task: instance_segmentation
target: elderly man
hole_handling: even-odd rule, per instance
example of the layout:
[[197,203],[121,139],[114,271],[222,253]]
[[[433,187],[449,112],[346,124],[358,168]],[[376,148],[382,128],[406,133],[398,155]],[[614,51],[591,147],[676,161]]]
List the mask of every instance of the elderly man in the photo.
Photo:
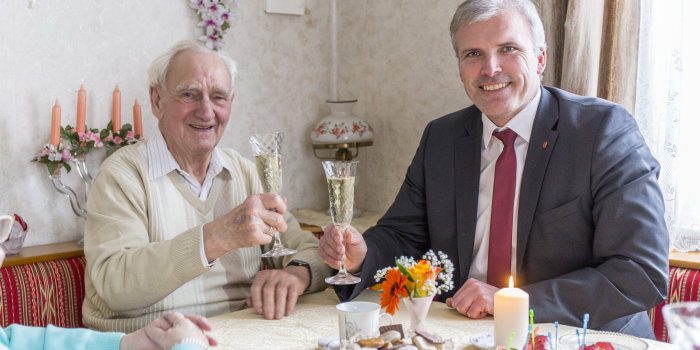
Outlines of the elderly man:
[[518,285],[529,293],[536,322],[558,322],[581,326],[583,314],[590,313],[589,327],[654,338],[646,311],[664,300],[668,286],[668,234],[664,220],[664,206],[658,183],[659,165],[652,156],[632,116],[620,106],[600,99],[578,96],[539,83],[546,64],[544,27],[533,4],[528,0],[467,0],[458,7],[450,28],[464,90],[475,105],[429,122],[396,200],[378,224],[363,235],[352,229],[345,231],[345,245],[338,231],[328,226],[318,252],[334,268],[344,259],[349,272],[360,272],[363,282],[353,288],[337,287],[340,296],[351,299],[373,280],[376,269],[392,265],[395,255],[421,256],[429,248],[447,253],[455,265],[455,290],[440,297],[460,313],[476,319],[494,312],[494,294],[513,275]]
[[[171,310],[208,316],[234,311],[249,305],[268,319],[278,319],[291,313],[300,294],[325,288],[324,278],[331,271],[317,256],[317,240],[311,233],[301,230],[296,220],[286,212],[286,200],[273,193],[264,194],[254,164],[233,150],[216,148],[229,120],[236,69],[232,60],[197,43],[183,41],[154,61],[149,70],[151,108],[158,121],[159,132],[147,141],[121,149],[105,161],[96,177],[88,199],[88,214],[85,233],[86,277],[86,296],[83,306],[84,323],[94,329],[132,331]],[[280,230],[283,244],[299,251],[294,255],[271,259],[270,263],[274,269],[261,271],[261,251],[268,250],[273,230]]]

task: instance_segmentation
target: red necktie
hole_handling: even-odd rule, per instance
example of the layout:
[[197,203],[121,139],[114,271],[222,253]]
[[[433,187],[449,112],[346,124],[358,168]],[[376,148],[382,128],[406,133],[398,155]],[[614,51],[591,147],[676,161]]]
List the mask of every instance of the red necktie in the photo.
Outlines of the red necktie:
[[515,132],[509,129],[499,132],[494,131],[493,135],[503,142],[504,148],[496,161],[495,170],[491,213],[487,277],[487,283],[497,287],[504,287],[508,285],[508,279],[511,273],[511,253],[512,247],[513,209],[516,180],[516,158],[514,148],[514,142],[517,136]]

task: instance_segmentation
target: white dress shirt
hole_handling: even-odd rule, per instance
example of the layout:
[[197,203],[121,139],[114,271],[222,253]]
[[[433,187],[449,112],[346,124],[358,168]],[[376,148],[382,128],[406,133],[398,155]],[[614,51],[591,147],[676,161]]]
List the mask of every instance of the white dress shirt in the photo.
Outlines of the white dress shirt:
[[493,131],[500,131],[509,128],[518,134],[514,144],[517,165],[516,170],[516,189],[514,199],[511,263],[511,274],[515,279],[516,263],[516,254],[518,206],[521,180],[533,124],[541,96],[539,88],[536,95],[531,102],[502,128],[498,127],[482,113],[483,135],[481,150],[481,161],[477,218],[472,262],[469,273],[469,278],[474,278],[481,281],[486,282],[488,263],[489,237],[494,178],[496,162],[504,147],[502,142],[493,135]]
[[[203,183],[201,184],[192,176],[183,170],[181,168],[167,147],[166,141],[159,130],[154,137],[148,141],[147,148],[148,153],[149,175],[149,179],[154,179],[168,174],[173,171],[177,172],[190,189],[200,200],[204,201],[207,199],[213,183],[213,179],[224,169],[233,172],[223,160],[216,146],[213,150],[205,178]],[[200,250],[203,266],[212,266],[216,261],[209,263],[206,258],[203,241],[203,227],[200,231]]]

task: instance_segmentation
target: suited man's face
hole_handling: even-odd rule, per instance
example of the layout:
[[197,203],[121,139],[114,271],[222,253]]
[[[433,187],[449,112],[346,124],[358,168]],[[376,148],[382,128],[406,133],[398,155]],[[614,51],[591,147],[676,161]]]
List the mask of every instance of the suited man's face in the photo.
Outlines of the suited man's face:
[[544,70],[546,63],[545,51],[533,52],[534,45],[532,35],[527,20],[515,10],[508,10],[487,20],[461,26],[456,32],[460,77],[468,96],[477,107],[498,126],[503,126],[527,105],[535,96],[540,84],[539,76]]

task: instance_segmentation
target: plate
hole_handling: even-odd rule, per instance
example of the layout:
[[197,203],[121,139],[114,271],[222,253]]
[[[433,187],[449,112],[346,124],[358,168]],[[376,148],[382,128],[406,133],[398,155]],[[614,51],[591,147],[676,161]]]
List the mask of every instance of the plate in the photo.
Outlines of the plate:
[[[609,342],[617,350],[644,350],[648,348],[648,344],[644,341],[638,338],[629,335],[618,333],[599,331],[586,331],[585,345],[591,345],[597,342]],[[571,333],[560,337],[559,342],[565,349],[572,350],[577,350],[579,341],[576,333]],[[580,337],[583,337],[583,333],[580,331]]]
[[480,333],[475,335],[470,338],[471,343],[479,348],[484,349],[492,349],[494,346],[494,338],[492,332],[486,332]]

